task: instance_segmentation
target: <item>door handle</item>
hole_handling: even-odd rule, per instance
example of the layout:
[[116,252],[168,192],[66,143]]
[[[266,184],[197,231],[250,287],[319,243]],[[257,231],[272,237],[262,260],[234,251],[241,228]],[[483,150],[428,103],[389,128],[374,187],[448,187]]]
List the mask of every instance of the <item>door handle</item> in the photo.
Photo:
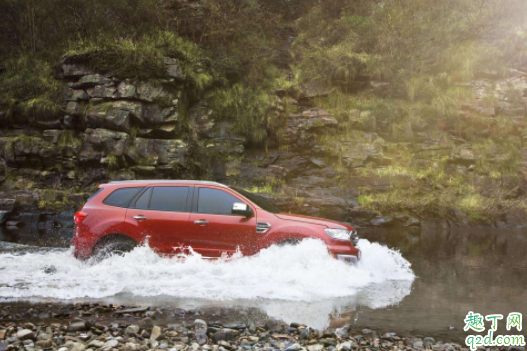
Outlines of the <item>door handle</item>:
[[198,220],[194,221],[194,223],[202,226],[205,226],[209,224],[209,222],[205,220]]
[[146,217],[141,215],[136,215],[138,216],[134,216],[131,218],[138,220],[144,220],[148,219]]

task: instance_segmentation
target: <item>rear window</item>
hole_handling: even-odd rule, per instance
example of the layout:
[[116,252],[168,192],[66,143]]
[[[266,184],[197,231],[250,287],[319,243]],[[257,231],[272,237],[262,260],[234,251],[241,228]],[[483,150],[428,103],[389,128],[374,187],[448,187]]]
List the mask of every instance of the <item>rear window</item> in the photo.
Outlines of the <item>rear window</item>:
[[150,201],[149,209],[152,210],[170,211],[179,212],[186,212],[186,206],[189,189],[188,187],[154,187]]
[[103,190],[103,188],[99,188],[85,201],[87,202],[91,200],[93,198],[99,193]]
[[103,202],[103,204],[111,206],[120,207],[128,207],[130,202],[144,187],[132,187],[130,188],[124,188],[118,189],[112,192]]

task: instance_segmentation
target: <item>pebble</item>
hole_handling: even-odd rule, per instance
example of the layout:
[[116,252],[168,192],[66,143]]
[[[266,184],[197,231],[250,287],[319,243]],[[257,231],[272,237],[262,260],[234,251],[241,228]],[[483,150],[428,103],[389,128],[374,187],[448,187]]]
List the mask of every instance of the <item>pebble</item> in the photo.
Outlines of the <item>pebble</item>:
[[117,347],[119,343],[117,340],[113,339],[104,343],[101,347],[102,350],[105,350]]
[[150,338],[151,341],[156,341],[159,337],[161,334],[161,328],[157,326],[154,326],[151,333]]
[[[101,306],[93,304],[77,304],[67,308],[52,306],[53,321],[40,319],[35,325],[23,320],[24,316],[36,316],[45,312],[39,307],[29,312],[9,312],[14,316],[21,316],[4,323],[0,318],[0,351],[109,351],[115,349],[122,351],[145,351],[152,350],[185,351],[248,351],[252,350],[271,351],[275,350],[290,351],[368,351],[376,350],[391,351],[429,351],[469,351],[466,347],[453,343],[438,342],[432,337],[417,338],[410,336],[399,336],[392,332],[379,333],[371,328],[364,328],[361,335],[350,325],[328,330],[315,330],[299,323],[286,324],[275,320],[252,320],[253,316],[248,315],[244,323],[238,321],[220,322],[217,318],[229,316],[223,310],[212,315],[213,320],[207,320],[207,312],[194,310],[190,312],[180,313],[169,321],[166,316],[173,312],[167,309],[153,311],[143,307],[138,309],[121,306]],[[526,351],[523,347],[511,347],[507,351]],[[498,351],[498,348],[490,348],[485,351]],[[165,319],[153,319],[163,314]],[[119,319],[111,319],[112,315]]]
[[88,345],[89,347],[100,348],[105,344],[103,341],[99,340],[92,340]]
[[19,331],[18,331],[16,335],[16,336],[19,340],[23,340],[30,339],[34,340],[36,339],[35,335],[33,331],[28,329],[23,329]]

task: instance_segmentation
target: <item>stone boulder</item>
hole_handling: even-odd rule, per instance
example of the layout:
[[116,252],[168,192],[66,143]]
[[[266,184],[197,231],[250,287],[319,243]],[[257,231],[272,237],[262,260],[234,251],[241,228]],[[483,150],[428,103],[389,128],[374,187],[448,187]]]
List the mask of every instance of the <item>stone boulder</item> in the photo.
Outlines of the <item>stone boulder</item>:
[[108,85],[112,84],[112,80],[109,78],[103,75],[99,74],[89,74],[91,75],[86,75],[81,77],[77,83],[73,84],[73,88],[77,89],[88,88],[93,87],[97,85]]
[[81,77],[85,75],[90,75],[94,72],[90,69],[81,64],[71,63],[66,63],[62,65],[63,74],[65,78],[77,78]]
[[179,121],[179,114],[178,107],[176,106],[165,107],[163,108],[156,104],[155,104],[145,106],[143,117],[142,121],[144,125],[148,127],[152,127],[168,123],[173,123]]
[[282,139],[285,144],[293,144],[310,137],[308,136],[314,137],[314,133],[324,128],[336,128],[338,125],[338,121],[325,110],[318,108],[311,108],[313,109],[306,110],[299,114],[293,114],[288,116],[286,125]]
[[137,84],[137,89],[136,87],[137,94],[137,98],[149,102],[153,102],[157,99],[163,98],[168,100],[176,104],[177,104],[179,97],[179,92],[175,94],[167,91],[162,85],[150,83],[151,82],[142,82]]
[[114,99],[117,97],[117,93],[116,95],[117,90],[113,83],[107,83],[103,85],[96,85],[87,89],[86,90],[87,94],[90,98],[109,99]]
[[192,139],[196,140],[199,138],[207,138],[212,132],[215,125],[215,121],[212,117],[213,112],[205,103],[201,102],[200,103],[190,106],[187,112],[187,116],[191,126]]
[[68,87],[64,89],[63,94],[63,99],[66,101],[72,101],[87,100],[89,99],[89,95],[87,94],[85,90],[79,89],[73,89]]
[[306,85],[302,90],[303,96],[302,94],[302,99],[312,99],[318,97],[328,96],[333,90],[333,87],[329,84],[322,80],[313,80]]
[[170,140],[154,139],[136,138],[133,144],[128,147],[125,152],[127,159],[136,164],[146,166],[161,166],[167,168],[176,168],[186,166],[188,147],[187,143],[181,140]]
[[135,97],[136,93],[136,88],[134,85],[127,81],[121,81],[117,87],[116,94],[117,98],[131,98]]
[[179,61],[173,58],[166,57],[165,59],[164,57],[164,63],[167,71],[167,75],[172,78],[174,78],[177,80],[185,80],[185,75],[184,75],[180,66]]
[[124,106],[120,103],[116,104],[112,104],[109,108],[105,105],[97,105],[88,112],[86,116],[86,127],[94,129],[101,128],[125,132],[130,132],[133,114],[133,108],[126,108],[131,106],[129,105]]
[[79,160],[84,162],[91,161],[98,161],[99,163],[102,157],[112,154],[116,156],[122,156],[126,147],[129,142],[129,138],[128,134],[121,132],[117,132],[101,128],[95,129],[87,128],[84,137],[85,139],[82,145],[79,155]]

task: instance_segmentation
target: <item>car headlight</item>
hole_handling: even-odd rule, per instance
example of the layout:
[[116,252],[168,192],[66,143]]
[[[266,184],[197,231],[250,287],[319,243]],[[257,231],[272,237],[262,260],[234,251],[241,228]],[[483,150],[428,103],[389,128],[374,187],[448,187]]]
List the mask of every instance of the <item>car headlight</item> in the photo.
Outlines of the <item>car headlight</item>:
[[324,229],[325,231],[331,238],[341,240],[349,240],[352,233],[352,232],[349,231],[344,229]]

